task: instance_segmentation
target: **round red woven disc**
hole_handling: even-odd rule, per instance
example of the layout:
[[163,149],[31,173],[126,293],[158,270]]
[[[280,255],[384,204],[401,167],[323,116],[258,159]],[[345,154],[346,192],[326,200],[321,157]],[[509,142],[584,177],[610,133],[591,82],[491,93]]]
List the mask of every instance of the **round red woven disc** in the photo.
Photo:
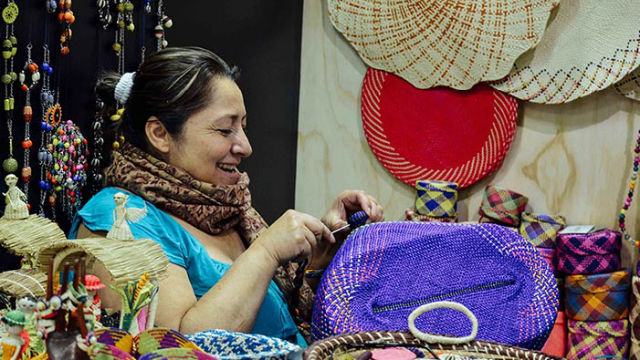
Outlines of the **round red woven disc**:
[[460,91],[447,88],[418,89],[399,77],[369,67],[363,83],[361,108],[365,135],[374,154],[386,169],[403,182],[414,187],[416,180],[444,180],[458,183],[459,187],[467,187],[496,169],[503,159],[514,137],[517,117],[517,102],[514,98],[481,84],[467,91]]

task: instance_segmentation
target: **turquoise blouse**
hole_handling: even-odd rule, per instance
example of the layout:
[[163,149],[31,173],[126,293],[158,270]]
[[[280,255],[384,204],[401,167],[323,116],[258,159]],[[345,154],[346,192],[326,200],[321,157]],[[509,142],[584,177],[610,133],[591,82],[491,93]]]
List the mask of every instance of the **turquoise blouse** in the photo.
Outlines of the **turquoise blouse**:
[[[196,298],[200,298],[219,281],[228,269],[230,265],[211,258],[202,244],[171,217],[147,201],[147,214],[142,220],[136,223],[128,223],[135,238],[150,238],[161,246],[170,262],[186,269],[191,284]],[[308,346],[298,331],[288,309],[282,293],[272,280],[258,315],[252,332],[255,333],[289,340],[301,346]],[[116,205],[113,199],[113,195],[118,192],[124,192],[129,194],[128,207],[143,208],[145,200],[141,197],[113,187],[108,187],[103,189],[88,201],[75,217],[70,231],[69,238],[76,238],[79,225],[83,223],[89,229],[93,231],[108,231],[113,224],[113,211]],[[237,298],[241,300],[240,293]]]

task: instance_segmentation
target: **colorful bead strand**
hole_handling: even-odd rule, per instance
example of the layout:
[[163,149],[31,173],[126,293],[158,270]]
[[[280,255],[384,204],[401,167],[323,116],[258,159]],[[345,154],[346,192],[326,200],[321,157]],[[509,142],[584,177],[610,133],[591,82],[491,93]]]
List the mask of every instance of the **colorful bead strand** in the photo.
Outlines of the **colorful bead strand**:
[[619,219],[619,227],[624,239],[632,243],[636,246],[640,246],[640,241],[632,239],[631,235],[627,233],[626,229],[625,220],[627,212],[631,205],[638,177],[638,173],[640,164],[640,132],[639,130],[634,151],[633,169],[632,171],[628,194],[620,212]]

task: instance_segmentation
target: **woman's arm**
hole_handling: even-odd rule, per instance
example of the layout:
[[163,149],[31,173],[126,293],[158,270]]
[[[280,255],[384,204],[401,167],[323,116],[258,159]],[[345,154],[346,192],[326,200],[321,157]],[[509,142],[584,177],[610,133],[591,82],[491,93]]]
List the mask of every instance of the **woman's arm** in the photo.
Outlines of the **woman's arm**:
[[159,298],[156,325],[174,328],[185,333],[192,333],[214,328],[224,329],[242,332],[248,332],[252,330],[259,311],[276,268],[281,264],[294,259],[303,258],[309,255],[320,239],[331,242],[335,241],[329,231],[319,220],[308,215],[289,210],[268,229],[243,253],[239,256],[221,279],[204,296],[197,300],[194,294],[185,269],[173,264],[169,265],[167,277],[159,282]]

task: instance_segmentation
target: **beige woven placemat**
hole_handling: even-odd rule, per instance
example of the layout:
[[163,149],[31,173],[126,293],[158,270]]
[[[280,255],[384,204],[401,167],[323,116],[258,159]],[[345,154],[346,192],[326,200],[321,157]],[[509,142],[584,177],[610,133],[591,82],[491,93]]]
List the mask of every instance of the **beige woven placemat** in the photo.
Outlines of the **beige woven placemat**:
[[458,89],[468,89],[478,82],[500,79],[509,73],[515,60],[523,53],[533,47],[540,41],[551,11],[557,4],[559,0],[477,0],[473,1],[447,0],[328,0],[328,10],[331,21],[337,30],[342,33],[369,66],[399,75],[416,87],[424,89],[442,85]]
[[537,47],[525,54],[516,61],[513,71],[505,79],[492,83],[493,87],[521,99],[539,103],[557,104],[571,101],[605,88],[619,81],[640,65],[640,23],[637,19],[640,15],[640,0],[566,0],[562,1]]

